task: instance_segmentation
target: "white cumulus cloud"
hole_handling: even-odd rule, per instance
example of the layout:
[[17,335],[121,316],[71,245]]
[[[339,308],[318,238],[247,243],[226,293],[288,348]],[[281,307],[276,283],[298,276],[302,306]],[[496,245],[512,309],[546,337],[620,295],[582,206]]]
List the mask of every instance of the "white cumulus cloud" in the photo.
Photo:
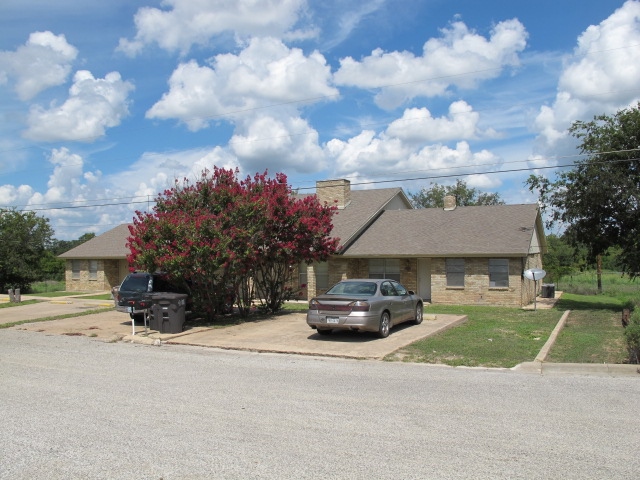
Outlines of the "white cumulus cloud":
[[69,91],[69,98],[61,105],[52,104],[48,109],[38,105],[32,106],[29,113],[28,128],[24,135],[27,138],[38,141],[54,141],[65,140],[91,142],[105,134],[106,129],[119,125],[122,119],[128,115],[128,94],[135,87],[129,82],[123,81],[119,73],[111,72],[101,79],[96,79],[89,71],[78,71],[74,77],[74,82]]
[[241,37],[256,36],[271,36],[281,38],[287,34],[299,38],[306,35],[292,30],[306,4],[306,0],[165,0],[162,5],[168,8],[162,10],[157,8],[145,7],[139,9],[134,18],[137,31],[134,40],[121,39],[118,49],[132,56],[137,54],[147,45],[154,43],[165,50],[186,53],[194,45],[207,45],[212,38],[224,33],[234,34]]
[[407,51],[395,51],[386,53],[381,49],[374,50],[371,55],[359,61],[349,57],[341,59],[341,65],[335,76],[336,85],[351,86],[381,90],[376,96],[376,102],[381,108],[392,109],[418,96],[431,97],[444,95],[450,87],[473,88],[479,81],[498,77],[504,67],[519,65],[518,53],[525,48],[528,35],[523,25],[517,19],[499,22],[493,29],[488,39],[472,31],[462,22],[453,22],[449,28],[442,30],[442,37],[430,39],[424,44],[422,55],[417,56]]
[[20,99],[26,101],[31,99],[44,90],[51,87],[63,84],[67,79],[71,71],[73,61],[75,60],[78,52],[76,48],[68,43],[64,35],[55,35],[49,31],[31,33],[27,42],[13,51],[0,51],[0,83],[7,83],[11,77],[15,79],[15,89]]
[[[480,165],[494,165],[500,161],[497,156],[486,150],[473,153],[466,139],[475,139],[485,134],[476,127],[480,116],[465,101],[456,101],[449,106],[449,116],[434,118],[426,108],[406,109],[402,117],[390,123],[387,129],[378,134],[371,130],[365,130],[347,140],[334,139],[327,142],[325,149],[326,155],[335,162],[336,173],[347,176],[434,170],[448,172],[467,166],[470,171]],[[455,149],[446,144],[454,141]]]
[[567,62],[558,83],[558,91],[553,105],[541,107],[535,120],[534,127],[539,134],[538,143],[541,152],[559,151],[568,140],[567,128],[576,120],[590,120],[595,114],[609,114],[636,103],[640,98],[637,89],[637,80],[640,76],[640,26],[640,2],[628,1],[600,24],[589,26],[579,38],[573,56]]
[[277,165],[278,171],[294,170],[303,173],[320,172],[326,165],[323,149],[318,145],[318,133],[303,118],[286,116],[279,118],[272,116],[266,115],[246,119],[238,127],[235,134],[229,142],[230,148],[237,156],[244,169],[250,172],[262,172],[270,166]]
[[479,114],[473,111],[472,107],[464,101],[458,101],[450,104],[448,117],[434,118],[428,108],[414,108],[406,109],[402,117],[390,123],[386,131],[387,136],[396,137],[406,142],[445,142],[457,139],[470,139],[482,134],[477,129]]
[[338,92],[330,83],[332,73],[324,57],[316,51],[307,56],[299,49],[290,49],[279,40],[271,38],[254,38],[239,55],[221,54],[212,59],[211,66],[201,66],[192,61],[179,65],[169,79],[169,91],[145,114],[152,119],[179,119],[194,131],[208,126],[209,122],[221,116],[231,120],[240,116],[253,113],[252,110],[273,105],[291,104],[293,111],[299,107],[295,102],[316,102],[324,98],[336,96]]

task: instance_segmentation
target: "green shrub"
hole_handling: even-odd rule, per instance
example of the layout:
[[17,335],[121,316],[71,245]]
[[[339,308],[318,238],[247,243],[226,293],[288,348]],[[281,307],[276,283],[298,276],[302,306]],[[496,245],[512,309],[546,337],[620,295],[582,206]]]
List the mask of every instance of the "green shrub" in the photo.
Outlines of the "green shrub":
[[629,354],[629,362],[633,364],[640,364],[640,310],[635,310],[632,314],[628,326],[625,328],[624,335],[626,341]]

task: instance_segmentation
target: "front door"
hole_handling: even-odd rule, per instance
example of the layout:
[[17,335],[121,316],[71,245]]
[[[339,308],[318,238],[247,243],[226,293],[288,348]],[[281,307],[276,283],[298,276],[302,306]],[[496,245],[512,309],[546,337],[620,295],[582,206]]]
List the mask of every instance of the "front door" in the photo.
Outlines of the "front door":
[[431,259],[427,258],[418,258],[417,267],[418,288],[417,295],[425,301],[431,301]]

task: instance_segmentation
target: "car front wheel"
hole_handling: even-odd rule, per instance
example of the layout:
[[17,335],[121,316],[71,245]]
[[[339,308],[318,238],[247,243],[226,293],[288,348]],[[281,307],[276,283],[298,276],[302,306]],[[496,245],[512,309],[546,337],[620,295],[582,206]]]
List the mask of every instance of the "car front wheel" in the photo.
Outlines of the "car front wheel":
[[390,317],[389,312],[384,311],[381,316],[378,332],[378,336],[381,338],[385,338],[389,336],[390,330]]

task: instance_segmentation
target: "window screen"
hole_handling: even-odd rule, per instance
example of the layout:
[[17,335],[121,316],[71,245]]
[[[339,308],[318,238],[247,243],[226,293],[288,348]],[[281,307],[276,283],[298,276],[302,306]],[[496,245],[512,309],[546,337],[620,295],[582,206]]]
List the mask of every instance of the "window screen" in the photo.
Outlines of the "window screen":
[[80,260],[72,260],[72,279],[76,280],[80,280],[81,264]]
[[98,261],[96,260],[89,260],[89,279],[92,280],[97,280],[98,276]]
[[509,264],[508,259],[489,259],[489,275],[490,287],[509,287]]
[[[314,264],[315,275],[316,279],[316,288],[321,290],[325,290],[329,287],[328,262],[320,262]],[[299,287],[306,286],[308,283],[307,264],[304,261],[299,264]]]
[[369,278],[379,278],[392,279],[400,282],[400,259],[369,259]]
[[447,287],[464,287],[465,267],[465,263],[464,259],[455,258],[446,259],[446,269]]

